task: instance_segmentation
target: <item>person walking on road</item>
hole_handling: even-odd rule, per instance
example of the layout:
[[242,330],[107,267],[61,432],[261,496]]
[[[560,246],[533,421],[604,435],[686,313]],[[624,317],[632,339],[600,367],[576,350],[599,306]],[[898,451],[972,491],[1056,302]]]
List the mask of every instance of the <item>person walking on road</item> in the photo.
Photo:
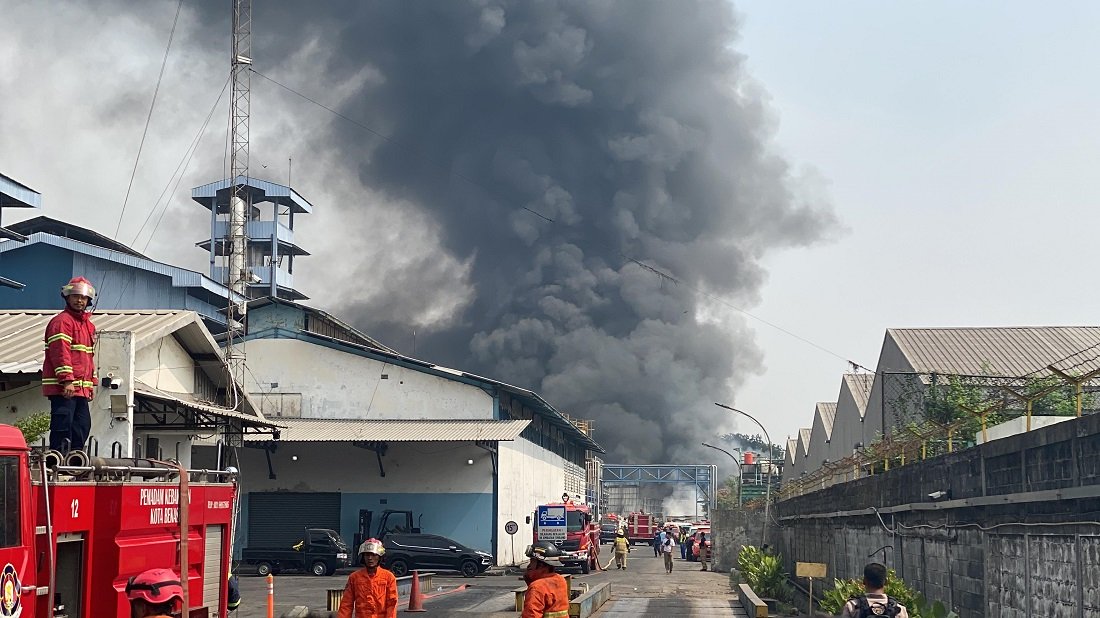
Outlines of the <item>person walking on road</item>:
[[94,302],[96,291],[89,281],[82,277],[75,277],[60,289],[67,307],[49,321],[45,333],[45,358],[42,370],[42,392],[50,401],[51,415],[49,447],[65,454],[70,450],[82,450],[90,432],[91,422],[89,403],[94,395],[93,389],[96,385],[94,354],[96,329],[91,320],[90,305]]
[[844,607],[841,614],[841,618],[864,618],[881,616],[895,618],[908,618],[907,609],[892,598],[885,594],[885,587],[887,579],[887,570],[885,566],[879,563],[871,563],[865,566],[863,583],[865,591],[864,595],[850,599]]
[[570,597],[568,584],[562,576],[556,572],[554,568],[563,566],[560,560],[562,552],[554,543],[547,541],[540,541],[528,547],[525,553],[529,560],[524,576],[528,586],[524,596],[524,602],[521,618],[568,618]]
[[629,539],[627,538],[623,529],[619,529],[614,541],[614,546],[615,560],[617,569],[625,570],[627,563],[627,555],[631,550]]
[[679,537],[678,539],[680,547],[681,560],[688,560],[688,536],[686,527],[680,527]]
[[661,547],[663,539],[664,532],[660,528],[654,533],[653,544],[653,548],[655,557],[660,557],[661,553]]
[[380,566],[381,558],[385,552],[382,542],[372,537],[361,544],[358,551],[359,562],[364,567],[349,575],[341,600],[337,616],[341,618],[396,618],[398,599],[396,577],[388,570]]
[[664,538],[662,545],[662,553],[664,561],[664,565],[667,573],[671,573],[673,570],[673,553],[676,548],[677,544],[675,536],[670,528]]
[[709,540],[707,540],[705,533],[700,531],[698,537],[699,551],[698,558],[702,565],[701,571],[708,571],[708,564],[711,559],[711,544]]

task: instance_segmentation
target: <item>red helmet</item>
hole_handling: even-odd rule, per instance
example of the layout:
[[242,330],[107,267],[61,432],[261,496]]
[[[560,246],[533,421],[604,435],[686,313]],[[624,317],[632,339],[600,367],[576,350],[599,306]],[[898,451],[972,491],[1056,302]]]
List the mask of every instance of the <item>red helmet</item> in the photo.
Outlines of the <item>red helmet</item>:
[[87,297],[90,301],[94,301],[96,293],[95,289],[89,281],[83,277],[74,277],[66,285],[61,288],[61,296],[66,297],[74,294]]
[[170,569],[156,568],[147,570],[136,576],[130,577],[126,585],[125,592],[129,600],[141,599],[152,604],[159,605],[175,600],[183,601],[183,591],[180,579],[174,571]]

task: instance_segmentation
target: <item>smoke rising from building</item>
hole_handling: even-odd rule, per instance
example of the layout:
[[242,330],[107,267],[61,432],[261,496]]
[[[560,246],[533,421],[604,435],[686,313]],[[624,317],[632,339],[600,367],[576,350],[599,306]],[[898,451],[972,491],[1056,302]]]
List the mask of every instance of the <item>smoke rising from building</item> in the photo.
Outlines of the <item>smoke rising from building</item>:
[[[713,297],[751,306],[766,276],[760,262],[770,251],[813,244],[835,225],[831,209],[768,147],[774,120],[735,50],[738,22],[729,2],[572,1],[360,2],[256,4],[253,48],[258,70],[332,107],[376,132],[364,130],[253,76],[253,162],[294,160],[294,184],[318,206],[318,214],[301,230],[302,244],[316,253],[296,270],[313,300],[408,354],[416,331],[416,356],[536,390],[563,412],[593,421],[610,462],[663,463],[716,460],[698,445],[739,425],[712,402],[731,400],[743,378],[762,369],[763,359],[744,320]],[[229,11],[224,2],[186,7],[173,58],[206,71],[228,54]],[[144,119],[144,98],[119,95],[105,104],[126,117],[130,150],[133,131]],[[203,115],[224,76],[205,84],[200,104],[177,112],[191,121]],[[171,224],[192,216],[195,241],[203,237],[203,213],[186,205],[168,217]],[[176,3],[143,3],[141,16],[169,21]],[[216,175],[221,153],[205,151],[204,175],[181,186],[196,186]],[[159,62],[164,40],[149,32],[139,51]],[[99,78],[106,90],[125,82],[106,72]],[[169,83],[163,96],[186,96],[183,87]],[[668,279],[637,263],[676,276]],[[281,183],[286,173],[266,174]]]

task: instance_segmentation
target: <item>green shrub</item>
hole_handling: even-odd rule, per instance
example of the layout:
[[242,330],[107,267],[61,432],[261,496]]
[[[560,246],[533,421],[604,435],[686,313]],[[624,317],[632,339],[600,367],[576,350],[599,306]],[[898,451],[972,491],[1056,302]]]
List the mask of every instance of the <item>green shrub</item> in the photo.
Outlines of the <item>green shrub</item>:
[[15,421],[12,425],[21,431],[27,443],[30,444],[49,431],[50,425],[50,414],[47,412],[36,412]]
[[738,556],[738,569],[745,581],[759,596],[783,600],[791,599],[790,589],[787,579],[787,574],[782,568],[781,556],[768,554],[753,546],[743,546]]

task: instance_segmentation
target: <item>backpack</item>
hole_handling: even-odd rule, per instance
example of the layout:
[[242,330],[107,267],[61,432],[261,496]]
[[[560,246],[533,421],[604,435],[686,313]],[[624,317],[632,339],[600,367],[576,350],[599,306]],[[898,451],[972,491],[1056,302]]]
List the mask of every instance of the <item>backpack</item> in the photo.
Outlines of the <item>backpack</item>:
[[875,618],[879,616],[893,618],[897,616],[900,612],[900,607],[894,599],[888,596],[885,603],[878,600],[872,602],[865,596],[860,596],[852,598],[856,603],[856,618]]

